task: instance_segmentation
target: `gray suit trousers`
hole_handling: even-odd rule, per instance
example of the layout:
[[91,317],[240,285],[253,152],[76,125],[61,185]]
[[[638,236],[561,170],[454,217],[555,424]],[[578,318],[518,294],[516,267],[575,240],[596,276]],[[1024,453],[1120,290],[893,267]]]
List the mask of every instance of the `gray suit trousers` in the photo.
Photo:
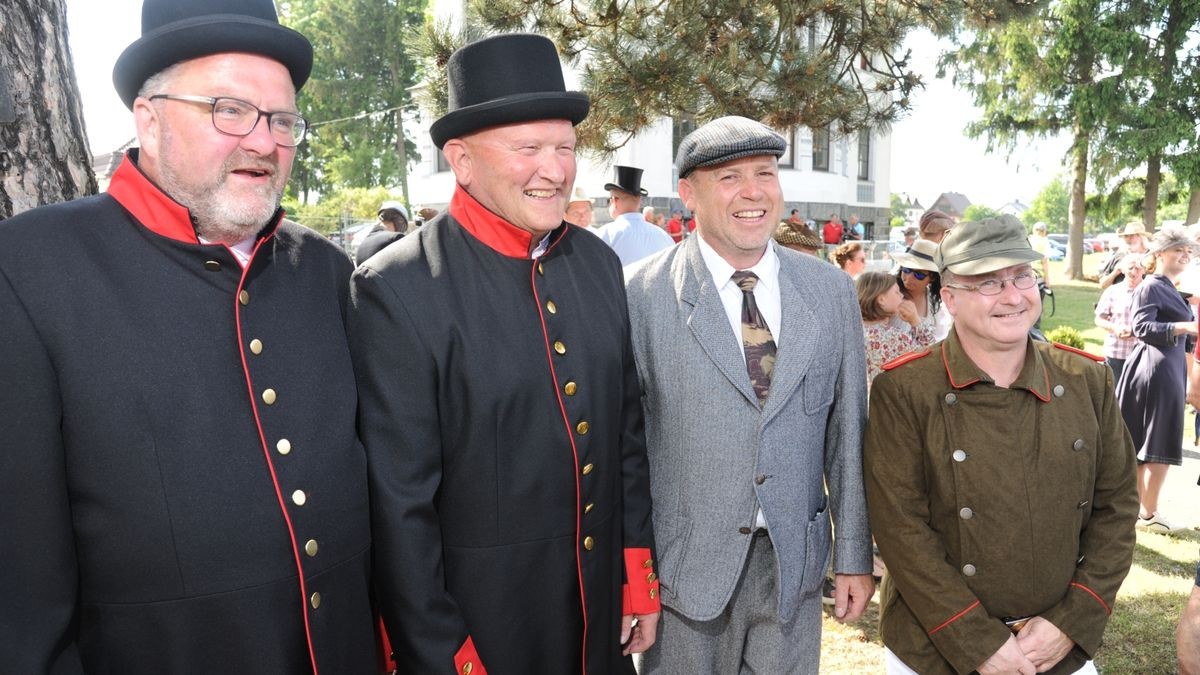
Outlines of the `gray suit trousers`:
[[664,606],[656,643],[645,654],[639,670],[642,675],[776,675],[783,673],[810,675],[818,672],[820,652],[821,620],[820,593],[813,593],[802,599],[799,609],[789,622],[781,622],[778,617],[778,575],[775,552],[768,535],[755,538],[732,598],[720,616],[708,621],[693,621]]

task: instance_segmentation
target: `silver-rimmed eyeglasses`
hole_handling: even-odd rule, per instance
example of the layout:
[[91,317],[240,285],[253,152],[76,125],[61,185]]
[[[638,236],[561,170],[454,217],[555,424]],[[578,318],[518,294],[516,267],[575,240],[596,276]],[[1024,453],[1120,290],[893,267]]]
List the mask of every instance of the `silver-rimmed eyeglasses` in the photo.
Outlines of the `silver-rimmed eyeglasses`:
[[1032,271],[1025,271],[1011,277],[990,279],[974,284],[945,283],[944,286],[970,291],[974,291],[986,296],[995,296],[1002,292],[1006,284],[1010,284],[1018,290],[1027,290],[1034,287],[1038,280],[1036,274]]
[[305,139],[308,123],[302,116],[289,112],[269,112],[261,110],[252,104],[235,98],[188,95],[157,94],[150,97],[150,100],[163,99],[205,104],[211,106],[212,123],[219,132],[229,135],[243,137],[252,133],[261,118],[267,117],[271,137],[277,145],[288,147],[296,147]]

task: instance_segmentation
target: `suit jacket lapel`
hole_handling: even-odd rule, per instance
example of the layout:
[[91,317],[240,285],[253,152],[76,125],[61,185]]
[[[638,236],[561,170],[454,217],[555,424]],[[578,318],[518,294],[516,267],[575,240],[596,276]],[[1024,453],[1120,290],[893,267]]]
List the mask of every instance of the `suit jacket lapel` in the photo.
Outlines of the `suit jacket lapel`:
[[817,322],[813,309],[820,305],[813,293],[796,278],[796,272],[781,256],[779,278],[782,313],[775,366],[773,371],[770,390],[764,409],[764,416],[767,420],[782,408],[802,380],[818,350],[820,344],[826,340],[838,340],[838,336],[820,336],[819,325],[828,325]]
[[707,356],[737,390],[757,407],[758,400],[751,385],[743,354],[740,350],[740,336],[732,335],[732,328],[710,271],[703,260],[696,237],[689,237],[684,243],[685,251],[683,277],[680,294],[681,301],[692,308],[687,320],[689,327]]

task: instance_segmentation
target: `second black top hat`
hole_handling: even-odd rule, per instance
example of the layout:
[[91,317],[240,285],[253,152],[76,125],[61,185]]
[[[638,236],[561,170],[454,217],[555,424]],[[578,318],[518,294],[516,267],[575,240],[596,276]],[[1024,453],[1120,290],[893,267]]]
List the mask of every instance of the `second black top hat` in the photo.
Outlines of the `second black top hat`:
[[615,167],[615,178],[614,182],[605,184],[604,190],[618,190],[633,195],[644,196],[649,195],[647,191],[641,187],[641,178],[644,171],[639,168],[617,165]]

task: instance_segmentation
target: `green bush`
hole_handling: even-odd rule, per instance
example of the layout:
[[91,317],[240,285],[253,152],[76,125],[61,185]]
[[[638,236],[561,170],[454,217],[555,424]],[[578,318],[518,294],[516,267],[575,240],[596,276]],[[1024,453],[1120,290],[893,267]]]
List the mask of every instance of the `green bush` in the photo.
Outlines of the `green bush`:
[[1055,328],[1045,333],[1046,338],[1051,341],[1073,347],[1079,349],[1085,349],[1085,343],[1083,335],[1075,328],[1063,325]]

